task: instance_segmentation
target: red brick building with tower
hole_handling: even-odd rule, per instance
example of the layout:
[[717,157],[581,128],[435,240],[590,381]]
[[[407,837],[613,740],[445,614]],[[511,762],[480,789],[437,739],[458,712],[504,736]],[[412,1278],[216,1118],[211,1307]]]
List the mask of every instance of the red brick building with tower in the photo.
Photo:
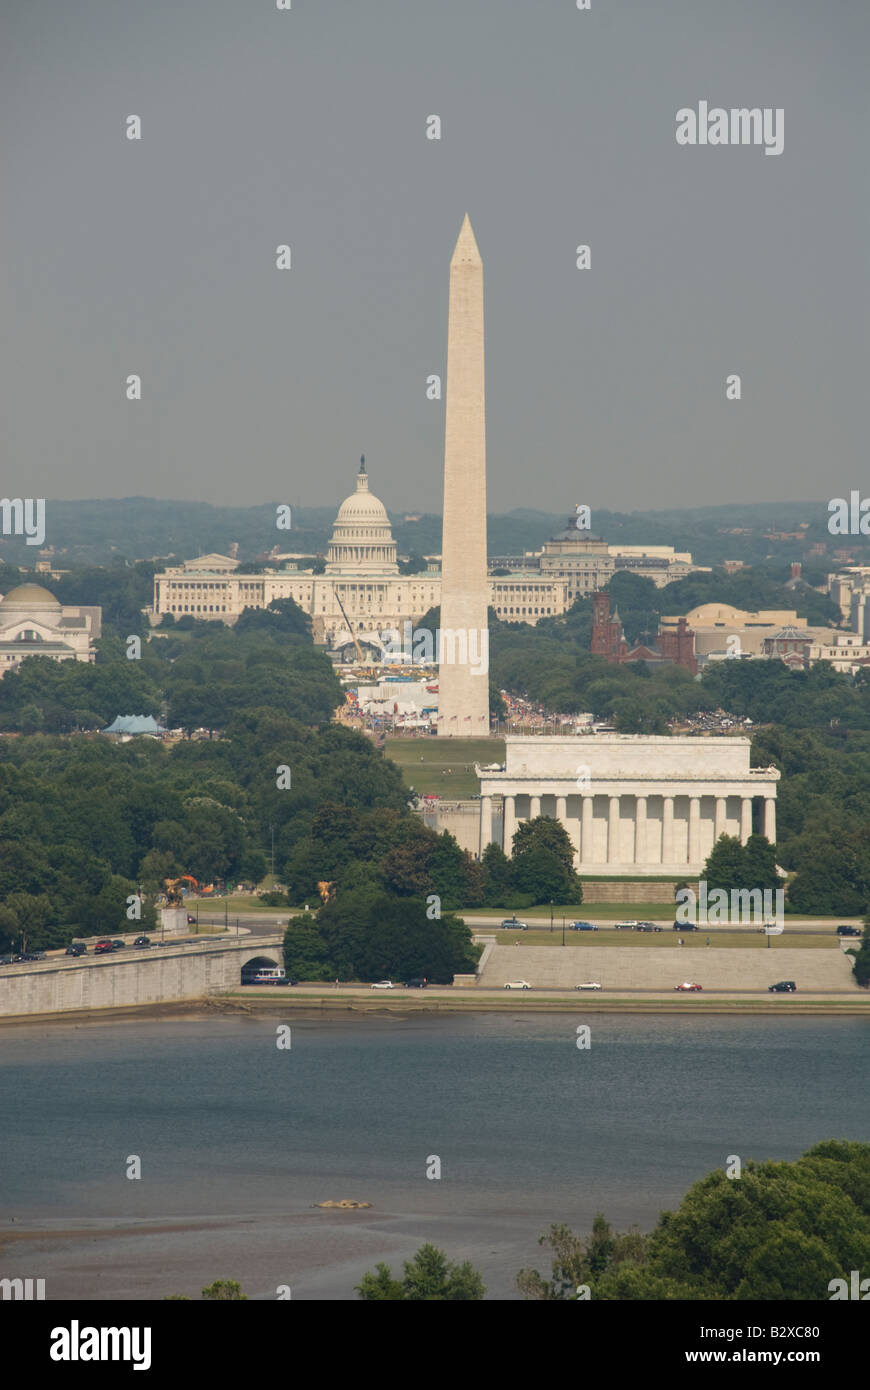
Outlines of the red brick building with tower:
[[685,617],[679,618],[677,628],[659,629],[654,648],[641,643],[632,648],[628,647],[617,608],[610,617],[610,599],[607,593],[599,591],[593,594],[593,623],[590,650],[592,654],[602,656],[611,664],[624,664],[641,661],[651,664],[677,664],[696,676],[698,671],[693,630],[689,628]]

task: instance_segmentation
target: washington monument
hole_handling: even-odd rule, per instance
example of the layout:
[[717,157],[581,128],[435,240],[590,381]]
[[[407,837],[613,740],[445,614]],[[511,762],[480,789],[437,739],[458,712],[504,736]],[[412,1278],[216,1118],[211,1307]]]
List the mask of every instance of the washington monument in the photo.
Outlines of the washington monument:
[[469,218],[465,215],[450,265],[445,430],[445,444],[439,670],[439,736],[486,737],[490,730],[488,686],[488,589],[487,574],[483,266]]

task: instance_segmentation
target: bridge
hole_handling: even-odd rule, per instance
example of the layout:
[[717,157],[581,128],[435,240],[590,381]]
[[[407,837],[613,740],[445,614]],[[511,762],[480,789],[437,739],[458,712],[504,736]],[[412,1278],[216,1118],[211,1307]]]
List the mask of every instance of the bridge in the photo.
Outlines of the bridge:
[[239,985],[243,967],[258,964],[283,967],[281,937],[266,936],[186,941],[99,957],[56,957],[43,962],[24,963],[0,968],[0,1018],[160,1003],[198,998]]

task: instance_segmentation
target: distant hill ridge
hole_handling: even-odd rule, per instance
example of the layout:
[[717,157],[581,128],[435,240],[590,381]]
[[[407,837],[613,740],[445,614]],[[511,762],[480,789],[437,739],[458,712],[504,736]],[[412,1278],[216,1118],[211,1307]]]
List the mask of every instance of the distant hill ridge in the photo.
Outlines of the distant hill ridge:
[[[48,501],[46,507],[46,545],[55,545],[57,565],[105,564],[121,557],[131,560],[173,555],[179,560],[214,551],[226,553],[233,541],[238,543],[240,561],[250,561],[276,544],[290,551],[325,553],[337,509],[335,505],[294,509],[292,531],[278,531],[275,524],[277,502],[248,507],[222,507],[203,502],[135,498]],[[697,564],[716,565],[729,558],[754,563],[771,558],[782,561],[805,558],[811,542],[825,542],[828,556],[845,545],[843,538],[832,538],[827,531],[827,501],[734,503],[710,507],[633,512],[593,509],[591,530],[611,543],[665,545],[692,552]],[[538,548],[556,531],[564,527],[570,509],[555,514],[527,507],[488,517],[488,543],[490,555],[518,555]],[[404,513],[390,513],[399,553],[441,551],[441,515],[422,512],[416,521],[403,521]],[[33,566],[37,550],[18,537],[0,537],[0,559],[14,565]],[[870,557],[867,537],[845,538],[859,560]],[[794,533],[803,523],[807,523],[803,539],[767,539],[765,532]],[[749,534],[728,534],[745,529]]]

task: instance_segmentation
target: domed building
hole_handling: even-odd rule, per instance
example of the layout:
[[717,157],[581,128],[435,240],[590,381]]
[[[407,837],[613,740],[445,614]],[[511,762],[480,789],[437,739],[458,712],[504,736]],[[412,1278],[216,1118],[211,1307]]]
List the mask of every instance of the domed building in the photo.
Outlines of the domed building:
[[[370,490],[364,455],[357,473],[355,491],[343,501],[336,516],[323,574],[317,574],[309,567],[311,556],[273,554],[261,572],[237,574],[238,560],[219,554],[206,554],[154,575],[154,603],[145,611],[152,626],[160,622],[166,613],[234,624],[246,607],[263,608],[278,599],[291,598],[311,618],[314,641],[344,653],[361,640],[367,656],[387,641],[405,643],[406,624],[415,625],[428,610],[441,604],[441,573],[435,563],[419,574],[403,575],[399,570],[396,544],[385,505]],[[566,577],[525,568],[489,580],[490,602],[501,619],[535,624],[541,618],[564,612],[570,604]]]
[[362,456],[356,482],[356,491],[343,501],[339,509],[329,547],[325,573],[329,575],[398,575],[397,552],[386,507],[370,491],[364,456]]
[[10,590],[0,601],[0,676],[17,667],[27,656],[44,656],[57,661],[75,660],[93,663],[95,656],[95,642],[101,631],[101,608],[63,605],[46,588],[31,582],[27,582]]

